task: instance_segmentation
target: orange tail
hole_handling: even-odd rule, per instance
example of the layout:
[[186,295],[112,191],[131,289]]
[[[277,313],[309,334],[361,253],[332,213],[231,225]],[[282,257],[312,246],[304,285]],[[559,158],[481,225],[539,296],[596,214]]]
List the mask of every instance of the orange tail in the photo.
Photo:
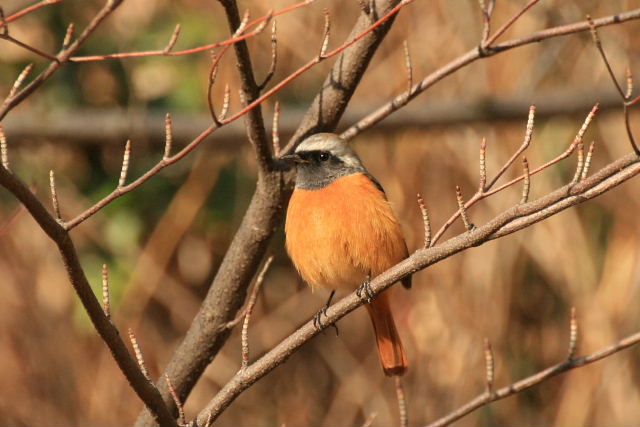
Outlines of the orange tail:
[[390,376],[400,376],[404,374],[408,367],[408,361],[394,322],[388,299],[387,292],[381,294],[369,304],[366,305],[374,327],[379,355],[380,359],[385,375]]

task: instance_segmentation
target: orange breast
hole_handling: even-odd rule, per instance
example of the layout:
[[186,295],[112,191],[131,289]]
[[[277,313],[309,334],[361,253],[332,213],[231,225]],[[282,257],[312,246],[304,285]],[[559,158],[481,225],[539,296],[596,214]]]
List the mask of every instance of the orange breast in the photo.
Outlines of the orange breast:
[[325,188],[314,190],[295,189],[290,201],[285,226],[287,251],[303,279],[312,286],[319,286],[335,289],[341,288],[353,290],[363,282],[369,272],[374,276],[384,271],[408,256],[401,229],[388,202],[382,193],[369,178],[360,173],[338,178]]

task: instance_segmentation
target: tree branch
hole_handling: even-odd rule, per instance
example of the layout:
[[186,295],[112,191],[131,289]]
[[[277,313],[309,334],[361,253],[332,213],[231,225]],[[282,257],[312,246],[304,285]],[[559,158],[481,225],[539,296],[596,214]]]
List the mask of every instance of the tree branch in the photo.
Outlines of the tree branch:
[[[184,401],[206,367],[219,351],[231,332],[225,325],[234,319],[246,296],[247,288],[260,263],[270,240],[281,221],[293,184],[293,174],[276,171],[271,171],[258,180],[257,187],[248,209],[215,277],[207,295],[184,340],[177,349],[165,371],[169,376],[181,400]],[[376,49],[390,28],[393,17],[389,18],[346,49],[339,56],[324,84],[292,140],[297,141],[314,127],[332,131],[337,123]],[[347,40],[351,39],[366,30],[376,21],[375,17],[362,13]],[[400,3],[396,0],[378,0],[371,3],[381,15]],[[163,380],[157,385],[167,405],[175,412],[173,401]],[[136,421],[136,426],[147,425],[152,422],[147,411],[143,411]]]
[[[611,163],[589,178],[574,185],[569,184],[537,200],[512,207],[482,226],[472,229],[431,248],[417,250],[411,256],[372,280],[370,285],[375,296],[403,278],[460,252],[527,227],[563,210],[593,198],[640,174],[640,160],[633,152]],[[210,416],[214,421],[227,406],[245,390],[282,363],[305,343],[321,332],[310,320],[255,362],[236,374],[218,393],[198,415],[196,419],[197,424],[202,425]],[[323,326],[326,328],[366,302],[353,292],[329,308],[323,320]]]
[[640,332],[629,336],[610,346],[585,356],[574,359],[569,358],[559,363],[514,383],[500,389],[494,392],[488,391],[478,396],[459,408],[431,423],[428,427],[442,427],[447,426],[479,408],[484,406],[492,402],[506,398],[540,383],[550,378],[570,370],[578,368],[603,359],[630,347],[640,342]]
[[66,230],[57,222],[29,189],[13,173],[0,166],[0,184],[15,196],[26,208],[42,229],[56,244],[65,265],[69,279],[94,326],[110,350],[115,360],[135,392],[145,404],[154,414],[155,419],[162,425],[177,426],[173,417],[164,403],[158,391],[154,386],[143,374],[122,340],[118,331],[105,314],[94,294],[80,264],[75,247]]
[[[388,102],[355,123],[342,133],[341,138],[352,139],[363,131],[371,127],[401,108],[420,94],[447,76],[479,59],[492,56],[498,53],[528,44],[542,41],[551,38],[590,30],[590,22],[586,20],[577,23],[560,26],[537,32],[527,36],[510,40],[503,43],[488,47],[481,53],[477,47],[473,49],[455,59],[444,66],[437,69],[411,88],[409,92],[405,92],[398,95],[392,100]],[[595,27],[605,26],[640,19],[640,9],[635,9],[630,11],[593,20]]]

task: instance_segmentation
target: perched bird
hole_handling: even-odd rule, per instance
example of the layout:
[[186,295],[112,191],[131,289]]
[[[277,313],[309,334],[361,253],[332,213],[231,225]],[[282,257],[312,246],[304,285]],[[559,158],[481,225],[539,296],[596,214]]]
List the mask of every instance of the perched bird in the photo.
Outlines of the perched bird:
[[[358,289],[364,283],[406,258],[409,255],[402,231],[380,184],[367,171],[358,156],[345,140],[334,134],[320,133],[306,138],[297,148],[294,153],[282,158],[296,163],[297,173],[295,188],[288,206],[285,229],[287,251],[301,277],[313,287],[319,286],[333,290],[339,289],[350,291]],[[386,375],[403,375],[408,367],[407,358],[394,322],[389,301],[389,289],[379,295],[366,306],[373,324],[381,364]],[[411,287],[411,277],[401,280],[406,289]]]

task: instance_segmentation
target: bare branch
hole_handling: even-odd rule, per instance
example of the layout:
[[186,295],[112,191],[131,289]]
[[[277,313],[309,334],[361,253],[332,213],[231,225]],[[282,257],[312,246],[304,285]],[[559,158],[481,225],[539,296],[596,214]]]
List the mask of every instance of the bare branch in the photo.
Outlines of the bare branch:
[[483,45],[484,48],[490,48],[493,43],[505,32],[525,13],[533,6],[541,0],[530,0],[525,6],[508,21],[501,27],[497,30],[495,34],[488,39]]
[[259,86],[259,90],[262,91],[268,84],[274,75],[277,65],[277,33],[276,20],[274,20],[272,24],[271,39],[271,60],[270,67],[263,81]]
[[483,192],[485,188],[487,179],[486,166],[486,138],[483,138],[481,142],[480,148],[479,161],[480,170],[479,189],[480,192]]
[[21,87],[25,79],[31,71],[33,69],[34,65],[33,63],[29,63],[23,70],[19,75],[15,81],[8,95],[8,98],[12,98],[16,94],[17,90]]
[[591,161],[593,154],[595,146],[595,141],[592,141],[588,150],[583,169],[581,179],[582,180],[586,179],[591,163]]
[[248,329],[249,324],[257,298],[259,292],[262,286],[266,274],[273,260],[273,256],[271,256],[266,260],[262,269],[258,275],[252,292],[249,298],[242,328],[241,336],[242,346],[242,358],[241,371],[247,368],[250,355],[249,354]]
[[164,375],[166,382],[168,388],[176,406],[178,410],[179,418],[180,425],[186,425],[186,421],[184,409],[175,389],[172,384],[169,376],[166,372]]
[[578,139],[576,147],[577,147],[577,163],[575,172],[573,177],[570,183],[575,184],[579,180],[582,174],[584,167],[584,145],[582,139]]
[[45,6],[50,5],[56,4],[61,2],[64,0],[42,0],[26,8],[7,17],[0,22],[0,27],[5,26],[6,24],[16,20]]
[[162,53],[167,54],[172,51],[172,50],[177,42],[181,30],[181,26],[180,24],[176,24],[176,26],[168,43],[166,47],[164,49]]
[[575,356],[577,350],[578,338],[578,324],[576,316],[576,311],[575,307],[571,307],[570,324],[570,337],[569,342],[567,360],[573,360]]
[[[370,113],[341,133],[342,138],[349,140],[379,122],[393,113],[441,80],[460,69],[479,59],[490,56],[524,45],[538,42],[552,38],[590,30],[590,25],[588,21],[583,21],[575,23],[551,28],[534,33],[527,36],[514,39],[493,46],[483,54],[479,53],[479,49],[475,48],[460,56],[425,77],[412,88],[409,99],[402,93]],[[640,18],[640,9],[635,9],[630,11],[597,19],[593,21],[596,27],[618,24]]]
[[463,200],[461,190],[459,186],[456,186],[456,197],[459,209],[459,213],[464,225],[467,230],[471,230],[475,227],[469,220],[464,201]]
[[274,107],[273,118],[272,131],[272,135],[273,157],[280,157],[280,148],[279,127],[280,105],[278,101],[276,101]]
[[529,197],[530,189],[530,174],[529,165],[526,157],[523,156],[523,164],[524,176],[522,194],[520,204],[527,203]]
[[399,421],[398,425],[402,427],[408,427],[408,410],[405,395],[404,389],[401,376],[394,376],[395,384],[396,396],[398,404],[399,414]]
[[70,45],[74,36],[75,32],[75,25],[74,23],[70,23],[67,28],[64,39],[63,38],[62,48],[63,50],[68,48]]
[[123,160],[119,179],[118,184],[118,188],[121,188],[125,186],[130,161],[131,147],[131,141],[128,139],[125,145],[125,149],[123,155]]
[[424,231],[424,241],[423,248],[425,249],[431,246],[431,227],[430,220],[427,207],[421,195],[418,192],[417,197],[418,203],[422,216]]
[[5,170],[10,170],[10,167],[8,155],[8,148],[6,138],[4,131],[3,123],[0,123],[0,163]]
[[132,329],[129,327],[128,332],[129,338],[131,342],[134,352],[137,361],[140,369],[144,376],[150,381],[150,377],[147,370],[143,356],[136,339]]
[[109,319],[111,319],[110,304],[109,279],[109,272],[107,264],[103,264],[102,269],[102,293],[104,312],[105,316]]
[[56,189],[55,180],[55,176],[53,170],[50,170],[49,177],[50,190],[52,202],[52,206],[55,216],[56,220],[62,220],[61,216],[59,206]]
[[486,390],[488,394],[492,393],[494,381],[495,374],[494,357],[492,347],[490,342],[488,338],[485,338],[484,343],[485,368]]
[[173,124],[172,119],[170,113],[166,113],[165,118],[165,146],[164,150],[163,159],[164,161],[170,157],[172,148],[173,140]]
[[324,19],[325,20],[323,34],[322,42],[319,53],[318,59],[324,59],[326,53],[328,48],[330,33],[330,15],[328,9],[323,9]]

